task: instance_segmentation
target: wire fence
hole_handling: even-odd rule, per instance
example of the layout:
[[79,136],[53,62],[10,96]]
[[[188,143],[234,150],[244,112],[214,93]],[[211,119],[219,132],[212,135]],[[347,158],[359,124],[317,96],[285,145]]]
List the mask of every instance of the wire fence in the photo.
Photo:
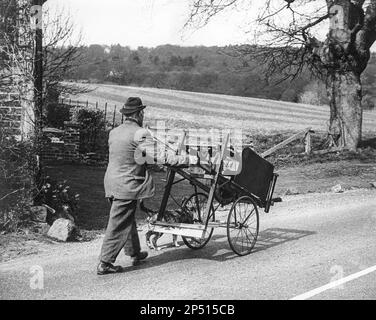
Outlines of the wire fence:
[[116,125],[123,124],[124,120],[124,115],[119,112],[121,106],[114,104],[110,104],[107,102],[103,103],[95,102],[89,102],[87,99],[86,101],[70,99],[60,99],[59,103],[62,104],[68,105],[71,107],[83,108],[99,110],[103,112],[104,118],[110,126],[115,127]]

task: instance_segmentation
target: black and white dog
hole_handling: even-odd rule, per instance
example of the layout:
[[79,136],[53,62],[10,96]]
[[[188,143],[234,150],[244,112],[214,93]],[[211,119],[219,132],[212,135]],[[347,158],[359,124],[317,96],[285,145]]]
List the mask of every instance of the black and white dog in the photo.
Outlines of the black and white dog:
[[[192,223],[193,219],[192,215],[180,209],[175,210],[166,210],[161,221],[169,223]],[[160,250],[161,249],[157,244],[158,239],[163,235],[163,233],[152,231],[154,230],[150,230],[146,232],[146,243],[150,249]],[[157,221],[158,211],[153,210],[146,207],[143,201],[141,199],[140,204],[140,209],[148,215],[147,221],[149,225]],[[173,234],[173,247],[180,247],[177,240],[178,236]]]

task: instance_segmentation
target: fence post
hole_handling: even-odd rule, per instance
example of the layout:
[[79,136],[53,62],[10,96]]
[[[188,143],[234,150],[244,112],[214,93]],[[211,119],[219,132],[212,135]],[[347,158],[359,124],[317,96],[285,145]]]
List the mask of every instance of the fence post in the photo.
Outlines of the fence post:
[[115,123],[116,112],[117,106],[116,105],[115,105],[113,117],[113,124],[112,126],[114,129]]
[[122,112],[121,124],[125,123],[124,122],[124,114]]
[[307,132],[305,136],[305,152],[306,154],[310,154],[311,152],[311,132],[310,130],[308,131]]
[[86,108],[88,108],[89,104],[87,99],[86,104]]
[[95,109],[97,110],[98,108],[98,100],[96,103]]
[[105,102],[105,104],[104,117],[106,124],[107,122],[107,102]]

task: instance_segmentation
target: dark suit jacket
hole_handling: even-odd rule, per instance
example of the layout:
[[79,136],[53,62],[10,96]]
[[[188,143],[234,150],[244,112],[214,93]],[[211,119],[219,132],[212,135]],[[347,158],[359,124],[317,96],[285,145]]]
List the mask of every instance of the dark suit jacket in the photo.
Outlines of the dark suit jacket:
[[135,122],[128,120],[121,125],[110,131],[109,138],[109,161],[104,180],[105,193],[106,197],[112,197],[119,199],[131,200],[149,198],[154,195],[154,184],[151,175],[146,168],[146,165],[138,164],[135,158],[139,146],[145,139],[143,132],[146,131]]

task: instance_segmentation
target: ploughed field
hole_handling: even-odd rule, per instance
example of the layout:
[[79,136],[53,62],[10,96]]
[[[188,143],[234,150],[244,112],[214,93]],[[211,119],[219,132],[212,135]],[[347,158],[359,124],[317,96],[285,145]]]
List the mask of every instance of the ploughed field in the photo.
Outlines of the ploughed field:
[[[149,107],[145,109],[146,122],[153,126],[155,121],[165,121],[166,128],[240,128],[248,133],[264,133],[296,131],[310,127],[319,132],[326,131],[329,117],[329,106],[317,106],[270,100],[217,94],[200,93],[165,89],[129,87],[125,86],[104,84],[84,85],[92,90],[91,92],[75,96],[73,100],[79,100],[82,104],[87,101],[93,107],[97,101],[99,108],[103,109],[106,102],[108,103],[107,112],[107,119],[112,123],[114,107],[117,106],[115,122],[121,122],[121,116],[118,111],[129,96],[139,96]],[[376,111],[365,111],[363,118],[363,132],[376,132]]]

